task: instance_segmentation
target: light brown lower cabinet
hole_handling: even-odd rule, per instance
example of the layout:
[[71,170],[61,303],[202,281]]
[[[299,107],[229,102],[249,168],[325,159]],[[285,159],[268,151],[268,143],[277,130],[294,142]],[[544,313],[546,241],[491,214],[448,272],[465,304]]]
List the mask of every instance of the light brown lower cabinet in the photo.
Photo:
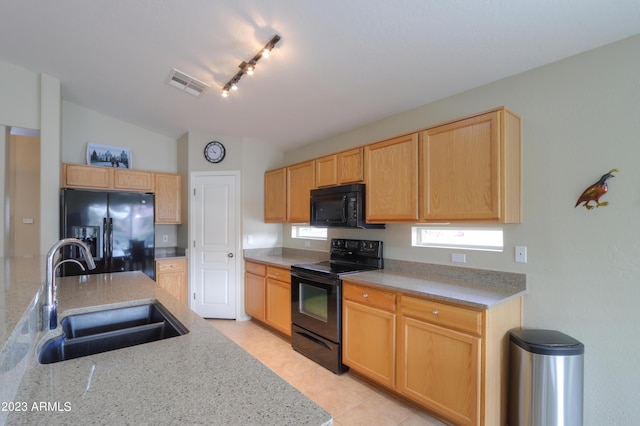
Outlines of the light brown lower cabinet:
[[497,425],[506,423],[508,356],[508,331],[522,326],[522,300],[518,298],[491,309],[478,309],[367,286],[345,280],[343,286],[344,291],[343,318],[343,362],[355,372],[417,404],[436,415],[460,425]]
[[343,363],[353,369],[375,381],[391,388],[395,388],[396,320],[396,297],[394,293],[390,293],[344,281],[343,286]]
[[187,305],[187,280],[186,259],[163,259],[161,260],[156,260],[155,268],[156,280],[157,284],[179,300]]
[[265,304],[266,266],[264,265],[252,262],[245,262],[245,312],[253,318],[264,322],[265,318]]
[[255,262],[245,261],[245,311],[250,316],[287,336],[291,337],[291,291],[290,278],[288,269],[269,266]]
[[266,293],[266,308],[265,312],[266,316],[265,320],[266,324],[270,326],[289,337],[291,336],[291,287],[289,271],[288,269],[267,266]]

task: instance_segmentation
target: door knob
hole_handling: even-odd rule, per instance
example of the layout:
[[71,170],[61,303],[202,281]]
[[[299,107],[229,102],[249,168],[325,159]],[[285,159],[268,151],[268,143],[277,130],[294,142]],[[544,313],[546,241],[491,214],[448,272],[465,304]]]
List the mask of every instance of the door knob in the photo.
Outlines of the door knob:
[[229,253],[226,255],[230,258],[233,258],[234,256],[234,254],[233,253]]

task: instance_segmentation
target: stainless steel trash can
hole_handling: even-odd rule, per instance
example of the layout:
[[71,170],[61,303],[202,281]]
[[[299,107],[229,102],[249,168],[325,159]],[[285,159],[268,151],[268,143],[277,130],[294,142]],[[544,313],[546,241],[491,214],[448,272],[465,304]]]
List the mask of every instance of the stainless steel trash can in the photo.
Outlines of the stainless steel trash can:
[[527,426],[531,425],[566,426],[582,425],[583,417],[584,345],[577,340],[559,331],[524,329],[510,332],[510,358],[508,420],[510,426]]

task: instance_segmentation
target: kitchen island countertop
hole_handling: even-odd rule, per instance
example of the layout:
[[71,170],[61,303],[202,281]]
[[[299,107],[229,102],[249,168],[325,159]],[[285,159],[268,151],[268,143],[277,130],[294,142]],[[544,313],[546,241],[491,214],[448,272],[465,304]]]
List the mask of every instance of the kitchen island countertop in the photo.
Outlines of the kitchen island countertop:
[[[141,272],[121,272],[110,274],[60,278],[58,282],[59,323],[65,315],[112,307],[136,305],[158,300],[189,330],[188,334],[150,343],[47,365],[40,365],[36,358],[36,344],[20,364],[26,364],[19,386],[11,402],[13,407],[26,408],[22,411],[12,410],[6,419],[6,424],[242,424],[303,424],[332,425],[332,416],[270,370],[185,306],[169,295]],[[37,336],[37,343],[60,334],[58,329]]]

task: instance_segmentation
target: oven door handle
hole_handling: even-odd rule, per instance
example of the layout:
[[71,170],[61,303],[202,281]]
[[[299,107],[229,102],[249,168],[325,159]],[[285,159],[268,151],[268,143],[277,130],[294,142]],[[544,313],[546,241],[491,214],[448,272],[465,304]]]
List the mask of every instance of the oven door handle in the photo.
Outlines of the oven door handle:
[[328,278],[318,275],[311,273],[307,273],[299,271],[290,270],[291,277],[293,277],[304,280],[330,285],[336,285],[339,280],[332,278]]
[[332,350],[332,348],[324,342],[307,333],[303,332],[296,331],[296,333],[300,336],[305,338],[321,346],[330,351]]

